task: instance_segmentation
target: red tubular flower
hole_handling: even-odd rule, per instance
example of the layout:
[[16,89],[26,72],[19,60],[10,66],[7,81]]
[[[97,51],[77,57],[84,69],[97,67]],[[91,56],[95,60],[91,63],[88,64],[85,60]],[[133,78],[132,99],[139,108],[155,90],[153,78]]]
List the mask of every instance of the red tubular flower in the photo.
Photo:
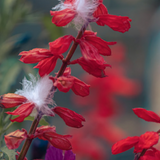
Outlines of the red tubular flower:
[[60,2],[60,4],[59,4],[52,9],[58,10],[56,11],[51,11],[50,13],[52,17],[53,15],[52,22],[57,26],[65,26],[71,22],[72,21],[75,25],[76,27],[83,24],[87,23],[91,21],[93,21],[94,17],[92,16],[98,5],[98,3],[94,0],[87,1],[85,0],[65,0],[64,2]]
[[9,134],[4,136],[4,138],[6,145],[8,148],[9,149],[14,149],[18,148],[22,141],[26,139],[27,137],[27,132],[24,128],[22,131],[18,130],[15,131],[10,133]]
[[99,54],[106,56],[112,55],[111,54],[111,50],[108,45],[113,45],[117,43],[115,42],[107,42],[103,40],[99,37],[97,37],[95,32],[89,31],[85,31],[81,39],[83,40],[81,41],[86,41],[97,49]]
[[49,58],[47,58],[39,62],[34,68],[39,68],[39,74],[42,78],[44,75],[48,75],[51,71],[52,73],[52,71],[55,67],[58,59],[60,57],[58,56],[53,56]]
[[65,35],[65,36],[59,38],[54,41],[49,43],[51,53],[53,53],[57,55],[57,54],[61,54],[67,51],[71,43],[75,38],[73,36],[69,35]]
[[9,94],[5,94],[1,96],[0,97],[0,106],[3,108],[11,108],[19,105],[27,101],[27,99],[23,96],[17,94],[11,93],[7,93]]
[[74,82],[72,88],[71,88],[73,92],[77,95],[84,97],[89,95],[89,89],[90,85],[88,85],[82,81],[77,78],[74,77]]
[[1,99],[0,104],[5,107],[8,108],[13,107],[19,105],[19,107],[12,112],[6,112],[7,114],[19,116],[14,119],[9,119],[13,122],[21,122],[32,113],[33,109],[34,109],[36,115],[35,116],[39,114],[39,113],[43,115],[54,116],[54,112],[47,106],[49,105],[54,106],[54,102],[52,98],[53,98],[54,94],[53,86],[53,82],[49,77],[48,75],[38,79],[32,75],[30,75],[31,80],[27,80],[25,77],[24,80],[22,82],[22,90],[17,90],[15,95],[11,93],[1,96]]
[[39,137],[37,138],[44,140],[48,140],[54,147],[64,150],[68,150],[72,149],[72,148],[71,144],[67,138],[69,138],[72,136],[68,135],[60,135],[55,132],[55,127],[53,126],[54,127],[46,126],[42,126],[38,128],[37,128],[35,133],[35,137]]
[[133,137],[129,137],[125,139],[121,140],[113,145],[112,148],[112,154],[118,154],[128,150],[135,146],[138,142],[139,141],[139,137],[137,136]]
[[26,103],[24,104],[23,104],[17,108],[17,109],[12,112],[5,112],[8,114],[14,115],[18,115],[20,116],[14,119],[9,119],[13,122],[17,121],[15,122],[21,122],[27,117],[30,115],[35,106],[33,103]]
[[83,126],[82,123],[82,121],[86,121],[85,120],[82,116],[71,110],[67,108],[61,107],[56,107],[52,110],[57,114],[63,119],[66,124],[67,125],[71,127],[80,128]]
[[40,48],[38,48],[28,51],[24,51],[19,54],[20,55],[21,55],[20,61],[22,61],[24,63],[35,63],[40,62],[33,68],[39,68],[39,73],[42,78],[45,75],[50,73],[55,67],[56,63],[59,58],[62,59],[63,57],[63,55],[62,54],[67,51],[71,43],[75,38],[74,37],[70,35],[66,35],[66,36],[61,37],[52,42],[49,43],[50,48],[49,50]]
[[36,49],[33,49],[29,51],[23,51],[18,55],[21,55],[20,61],[24,63],[36,63],[46,58],[53,56],[53,54],[49,51],[51,50],[39,48],[34,48]]
[[118,154],[130,149],[135,146],[134,153],[138,153],[142,152],[143,149],[149,149],[154,145],[158,143],[159,137],[159,136],[157,132],[148,132],[150,131],[147,132],[143,134],[139,137],[135,136],[133,137],[129,137],[125,139],[121,140],[113,145],[112,148],[112,153],[114,154]]
[[158,149],[153,148],[151,149],[146,151],[144,155],[139,158],[139,160],[159,160],[160,155],[160,151],[156,150]]
[[157,114],[152,111],[147,111],[146,109],[142,108],[134,108],[133,110],[136,115],[140,118],[144,119],[145,121],[152,122],[160,123],[160,118]]
[[101,64],[101,65],[97,63],[97,61],[93,59],[91,60],[86,61],[83,57],[80,58],[75,60],[70,63],[70,64],[74,64],[78,63],[83,69],[84,70],[90,74],[96,77],[102,78],[107,76],[105,72],[106,67],[112,67],[108,64],[104,64],[106,63]]
[[151,132],[149,131],[143,134],[139,137],[139,141],[135,146],[134,152],[137,153],[143,152],[141,151],[144,149],[148,149],[154,145],[158,143],[159,138],[159,134],[156,132],[151,131],[153,132]]
[[68,67],[67,67],[64,73],[61,77],[55,78],[52,79],[54,83],[54,86],[58,88],[59,90],[63,92],[68,92],[71,88],[72,90],[75,94],[83,97],[89,95],[89,89],[90,85],[88,85],[82,81],[73,76],[71,76],[71,69]]
[[59,91],[67,93],[65,92],[68,92],[72,87],[74,82],[74,78],[72,77],[67,77],[61,76],[61,78],[60,76],[54,84],[59,90]]
[[76,12],[74,10],[68,9],[63,9],[65,10],[57,11],[50,11],[51,16],[53,16],[52,20],[52,24],[53,23],[57,26],[65,26],[73,20],[76,15]]
[[93,60],[97,62],[96,63],[100,64],[100,65],[104,63],[105,62],[102,56],[101,57],[97,49],[92,45],[88,42],[83,40],[79,40],[79,44],[80,46],[81,52],[85,60],[87,61],[91,60],[89,61]]
[[129,17],[125,16],[121,16],[113,15],[109,14],[107,9],[102,3],[102,1],[99,1],[100,4],[99,5],[93,15],[97,19],[96,23],[101,26],[107,25],[112,29],[116,31],[122,32],[123,33],[129,30],[131,26],[130,23],[132,21]]
[[129,30],[131,26],[130,23],[132,21],[129,17],[125,16],[120,16],[107,14],[105,15],[99,15],[98,17],[99,19],[97,20],[97,24],[101,25],[100,24],[100,23],[104,25],[101,26],[107,25],[112,29],[115,31],[118,31],[123,33]]

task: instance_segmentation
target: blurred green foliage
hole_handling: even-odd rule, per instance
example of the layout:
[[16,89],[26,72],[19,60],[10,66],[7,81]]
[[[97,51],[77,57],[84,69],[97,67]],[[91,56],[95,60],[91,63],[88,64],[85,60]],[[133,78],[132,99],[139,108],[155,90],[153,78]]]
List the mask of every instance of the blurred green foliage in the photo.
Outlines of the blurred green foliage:
[[16,154],[15,150],[10,150],[5,146],[1,148],[0,149],[0,160],[15,160],[15,156]]
[[0,0],[0,94],[3,94],[9,91],[11,87],[15,82],[16,81],[18,76],[23,70],[25,74],[25,71],[18,59],[18,56],[15,57],[13,50],[15,46],[20,39],[21,35],[17,35],[10,37],[10,35],[15,26],[20,22],[35,22],[35,20],[39,16],[31,14],[31,11],[32,5],[24,0]]
[[51,18],[53,18],[49,15],[50,16],[47,15],[45,16],[43,16],[42,21],[43,24],[45,28],[48,32],[48,34],[51,41],[52,39],[52,41],[64,35],[63,30],[63,28],[61,27],[57,27],[55,24],[51,23]]

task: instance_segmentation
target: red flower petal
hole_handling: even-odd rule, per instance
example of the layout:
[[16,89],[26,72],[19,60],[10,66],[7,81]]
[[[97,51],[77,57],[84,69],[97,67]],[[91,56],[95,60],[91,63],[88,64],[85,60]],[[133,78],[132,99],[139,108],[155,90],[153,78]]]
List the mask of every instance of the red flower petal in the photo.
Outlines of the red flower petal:
[[105,62],[102,56],[100,56],[97,49],[89,43],[87,41],[81,40],[80,41],[80,48],[83,56],[86,61],[93,60],[97,62],[95,63],[102,64]]
[[106,14],[104,15],[99,15],[98,18],[99,18],[96,23],[99,25],[107,25],[111,28],[116,31],[122,32],[123,33],[129,30],[131,26],[130,24],[131,20],[132,19],[128,19],[130,18],[126,16],[121,16]]
[[135,146],[134,152],[137,153],[142,152],[143,149],[148,149],[152,147],[154,145],[158,143],[159,138],[159,134],[156,132],[152,132],[154,131],[150,132],[149,131],[147,132],[144,134],[143,134],[139,137],[139,141]]
[[13,122],[17,121],[15,122],[21,122],[27,117],[30,115],[35,106],[33,103],[26,103],[21,105],[17,108],[17,109],[12,112],[5,112],[8,114],[14,115],[18,115],[20,116],[14,119],[9,119]]
[[140,118],[144,119],[146,121],[151,122],[155,122],[160,123],[160,118],[157,114],[152,111],[147,111],[146,109],[142,108],[134,108],[133,110],[136,115]]
[[55,147],[60,149],[63,150],[71,150],[72,148],[71,144],[67,138],[71,136],[67,135],[62,135],[55,133],[48,133],[44,134],[44,136],[46,139],[47,140]]
[[17,94],[11,93],[7,93],[9,94],[5,94],[1,96],[0,97],[0,106],[3,108],[11,108],[19,105],[27,101],[27,99],[23,96]]
[[52,24],[53,23],[57,26],[65,26],[72,21],[75,16],[76,16],[76,12],[74,10],[68,9],[63,9],[65,10],[57,11],[50,11],[51,16],[53,16],[52,20]]
[[36,48],[34,49],[33,49],[29,51],[24,51],[19,54],[20,55],[21,55],[20,61],[22,61],[24,63],[36,63],[44,59],[52,56],[52,54],[48,49]]
[[27,131],[23,129],[23,131],[17,130],[8,134],[9,135],[5,135],[4,138],[6,145],[8,148],[9,149],[14,149],[18,148],[22,141],[26,139],[27,137]]
[[72,88],[71,88],[73,92],[77,95],[84,97],[89,95],[89,87],[91,86],[78,79],[74,77],[74,82]]
[[49,132],[56,132],[56,127],[54,126],[41,126],[37,128],[35,134],[35,138],[38,137],[39,139],[46,140],[43,135],[44,133]]
[[61,37],[52,42],[49,43],[50,49],[51,52],[55,55],[61,54],[67,51],[71,43],[75,38],[74,37],[70,35],[66,35],[66,36]]
[[133,136],[135,137],[129,137],[125,139],[121,140],[113,145],[112,148],[112,154],[118,154],[130,149],[135,146],[138,142],[139,141],[139,137],[137,136]]
[[[99,54],[101,54],[107,56],[111,55],[111,50],[108,45],[113,45],[117,43],[115,42],[107,42],[102,39],[101,38],[96,36],[96,34],[88,35],[88,31],[87,33],[85,30],[84,36],[83,34],[82,41],[84,38],[86,42],[87,41],[88,43],[92,45],[96,48],[97,48]],[[87,34],[85,34],[86,32]]]
[[[101,3],[100,5],[99,3],[99,7],[98,5],[97,9],[93,14],[93,16],[97,18],[100,14],[101,15],[108,14],[108,11],[105,5]],[[103,26],[103,22],[102,25],[101,24],[99,21],[99,24],[97,23],[99,25]]]
[[71,110],[67,108],[61,107],[56,107],[52,110],[57,114],[63,119],[66,124],[67,125],[71,127],[79,128],[83,126],[82,123],[82,121],[86,121],[85,120],[82,116]]
[[54,87],[55,85],[59,90],[59,91],[67,93],[65,92],[68,92],[72,87],[74,82],[74,78],[72,77],[66,77],[62,76],[56,79],[58,80],[54,83]]
[[54,70],[56,63],[59,57],[55,56],[54,56],[50,58],[47,58],[39,62],[38,65],[37,65],[33,68],[39,68],[39,74],[42,78],[44,75],[50,74],[49,73],[53,71],[51,70]]
[[64,150],[68,150],[72,149],[71,144],[67,138],[69,138],[72,136],[68,135],[60,135],[56,133],[55,132],[55,127],[53,126],[54,127],[47,126],[43,127],[45,126],[42,126],[36,129],[36,131],[35,136],[43,140],[48,140],[54,147]]
[[101,78],[106,77],[105,68],[108,67],[112,67],[108,64],[105,64],[105,63],[101,65],[99,64],[94,60],[87,61],[82,57],[78,59],[71,62],[70,64],[74,64],[78,63],[85,71],[92,75],[96,77],[100,77]]

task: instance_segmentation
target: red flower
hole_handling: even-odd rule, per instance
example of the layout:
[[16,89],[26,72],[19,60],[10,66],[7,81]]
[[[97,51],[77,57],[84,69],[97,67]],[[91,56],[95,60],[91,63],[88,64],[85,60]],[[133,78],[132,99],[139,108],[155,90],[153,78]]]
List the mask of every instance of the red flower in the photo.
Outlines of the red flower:
[[160,123],[160,118],[157,114],[152,111],[147,111],[146,109],[142,108],[134,108],[133,110],[136,115],[140,118],[144,119],[146,121],[151,122],[155,122]]
[[39,73],[41,77],[45,75],[50,73],[55,67],[56,63],[59,58],[61,59],[63,58],[62,54],[67,51],[71,43],[74,39],[74,37],[70,35],[66,35],[66,36],[61,37],[52,42],[49,43],[50,48],[49,50],[40,48],[38,48],[28,51],[24,51],[19,54],[20,55],[21,55],[20,61],[24,62],[25,63],[35,63],[40,62],[33,68],[39,68]]
[[66,124],[67,125],[71,127],[79,128],[83,126],[82,124],[83,123],[81,122],[86,120],[79,114],[78,114],[75,112],[67,108],[61,107],[56,107],[52,110],[57,114],[63,119]]
[[141,135],[139,138],[139,142],[135,145],[134,152],[135,153],[143,152],[141,151],[144,149],[148,149],[154,145],[158,143],[159,138],[159,134],[156,132],[155,132],[151,131],[153,132],[150,131],[146,132],[147,133]]
[[6,145],[8,148],[9,149],[14,149],[18,148],[22,141],[26,139],[27,137],[27,132],[24,128],[22,131],[18,130],[15,131],[10,133],[9,134],[4,136],[4,138]]
[[144,149],[149,149],[154,145],[158,143],[159,137],[158,133],[156,132],[149,132],[149,131],[144,134],[143,134],[139,137],[135,136],[133,137],[129,137],[125,139],[121,140],[113,145],[112,148],[112,153],[114,154],[118,154],[130,149],[130,148],[135,147],[134,152],[135,153],[143,152],[141,151]]
[[102,26],[107,25],[112,29],[116,31],[122,32],[123,33],[129,30],[131,26],[130,23],[132,21],[129,17],[125,16],[121,16],[113,15],[109,14],[107,9],[102,3],[102,1],[100,1],[100,3],[93,15],[94,15],[94,17],[98,19],[96,22],[98,25]]
[[73,92],[77,95],[79,95],[83,97],[89,95],[89,87],[91,87],[82,81],[73,76],[71,76],[71,70],[68,66],[63,74],[63,75],[57,78],[53,78],[54,84],[54,86],[58,88],[59,90],[63,92],[68,92],[71,88]]
[[36,63],[46,58],[52,57],[54,55],[49,51],[51,50],[40,48],[35,48],[29,51],[23,51],[18,55],[21,55],[20,61],[24,63]]
[[11,93],[7,93],[9,94],[5,94],[1,96],[0,97],[0,106],[3,108],[11,108],[19,105],[27,101],[27,99],[23,96],[17,94]]
[[139,137],[137,136],[133,137],[128,137],[125,139],[121,140],[113,145],[112,148],[112,154],[118,154],[130,149],[135,146],[138,142],[139,141]]
[[21,122],[32,113],[33,109],[38,112],[34,112],[37,114],[39,114],[39,112],[44,115],[53,116],[54,116],[54,114],[52,110],[48,107],[49,104],[53,106],[54,106],[54,103],[52,98],[54,94],[53,90],[52,89],[53,85],[53,81],[50,79],[48,75],[37,80],[37,82],[36,83],[36,78],[33,76],[31,76],[31,81],[30,81],[25,78],[24,79],[22,82],[22,90],[17,90],[16,94],[9,93],[2,96],[2,100],[0,101],[1,105],[5,106],[5,108],[16,107],[14,106],[20,105],[18,108],[11,112],[5,112],[8,114],[12,115],[16,115],[19,116],[13,119],[9,119],[13,122]]
[[83,40],[79,40],[79,43],[81,51],[82,54],[84,59],[87,61],[96,61],[97,64],[101,65],[105,62],[103,57],[101,56],[100,55],[97,49],[92,45],[88,42]]
[[64,150],[68,150],[72,149],[72,147],[68,139],[66,139],[72,137],[69,135],[61,135],[56,133],[55,131],[55,127],[53,126],[54,127],[48,126],[42,126],[38,128],[37,128],[35,133],[35,137],[39,137],[37,138],[44,140],[48,140],[54,147]]
[[96,63],[98,62],[94,59],[88,60],[84,59],[84,57],[82,57],[80,58],[75,60],[70,63],[70,64],[74,64],[78,63],[85,71],[92,75],[96,77],[102,78],[107,76],[105,72],[106,67],[111,67],[110,65],[105,63],[105,62],[102,64]]
[[73,20],[76,15],[76,12],[74,10],[68,9],[63,9],[65,10],[57,11],[50,11],[51,16],[53,16],[52,20],[52,24],[53,23],[57,26],[65,26]]
[[35,106],[33,103],[26,103],[21,105],[17,108],[17,109],[12,112],[5,112],[8,114],[14,115],[18,115],[20,116],[14,119],[9,119],[13,122],[17,121],[15,122],[21,122],[27,117],[31,114]]
[[97,2],[93,0],[89,1],[83,0],[64,0],[66,1],[62,2],[52,9],[59,10],[57,11],[50,11],[51,16],[53,16],[52,21],[56,26],[65,26],[71,22],[72,20],[75,25],[75,26],[84,25],[82,24],[89,22],[94,20],[92,19],[94,19],[92,15],[96,9],[97,7]]
[[146,151],[144,155],[139,158],[139,160],[160,160],[160,151],[154,148],[151,149]]
[[93,46],[97,49],[99,54],[106,56],[112,55],[111,54],[111,50],[108,45],[113,45],[117,43],[115,42],[107,42],[103,40],[99,37],[96,36],[97,33],[95,32],[89,31],[85,31],[81,39],[83,43],[84,41],[85,43],[85,41],[89,43],[89,44]]
[[54,126],[42,126],[38,128],[37,127],[35,134],[30,136],[27,135],[27,132],[24,128],[22,131],[18,130],[14,131],[7,135],[5,135],[5,142],[8,148],[10,149],[14,149],[18,148],[22,141],[28,138],[33,138],[31,139],[38,137],[38,138],[43,140],[47,140],[55,147],[64,150],[68,150],[72,149],[71,145],[68,139],[66,139],[72,137],[69,135],[61,135],[56,133],[55,128]]

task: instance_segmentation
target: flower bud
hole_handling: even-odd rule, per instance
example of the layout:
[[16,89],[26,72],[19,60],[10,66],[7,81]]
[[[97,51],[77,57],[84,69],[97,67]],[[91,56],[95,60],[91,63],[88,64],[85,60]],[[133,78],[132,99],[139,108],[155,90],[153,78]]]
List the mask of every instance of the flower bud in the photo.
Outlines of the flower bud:
[[19,105],[27,101],[27,99],[23,96],[17,94],[11,93],[7,93],[9,94],[5,94],[1,96],[0,97],[0,107],[5,108],[11,108]]
[[86,121],[85,120],[82,116],[71,110],[67,108],[61,107],[56,107],[52,110],[57,114],[63,119],[66,124],[67,125],[71,127],[79,128],[83,126],[82,123],[82,121]]
[[6,145],[8,148],[9,149],[14,149],[18,148],[21,143],[21,142],[27,138],[27,132],[24,128],[22,131],[18,130],[15,131],[10,133],[9,134],[4,136],[6,138],[4,138]]

